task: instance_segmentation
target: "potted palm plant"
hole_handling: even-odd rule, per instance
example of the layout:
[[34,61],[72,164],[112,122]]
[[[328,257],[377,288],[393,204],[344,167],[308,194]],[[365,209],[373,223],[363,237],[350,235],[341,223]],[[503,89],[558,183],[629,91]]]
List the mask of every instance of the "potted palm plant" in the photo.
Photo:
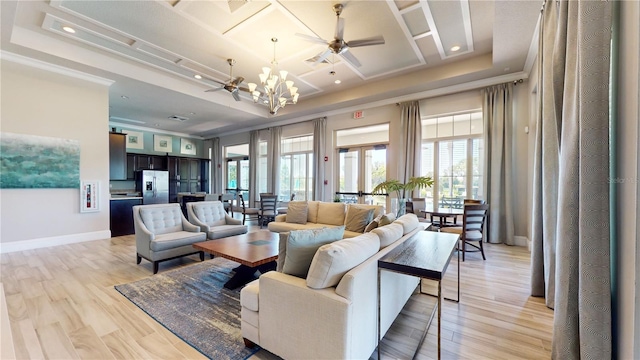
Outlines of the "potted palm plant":
[[397,216],[403,215],[406,211],[406,206],[407,196],[409,196],[413,190],[418,189],[431,187],[433,184],[433,178],[426,176],[420,177],[411,177],[407,183],[403,183],[395,179],[384,181],[373,188],[372,193],[375,194],[386,194],[395,193],[398,200],[398,207]]

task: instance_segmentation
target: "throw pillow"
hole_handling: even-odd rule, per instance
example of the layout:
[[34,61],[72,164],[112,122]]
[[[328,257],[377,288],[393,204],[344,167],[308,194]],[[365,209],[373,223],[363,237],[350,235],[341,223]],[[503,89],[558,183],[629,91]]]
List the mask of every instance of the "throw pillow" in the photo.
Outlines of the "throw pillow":
[[372,234],[376,234],[380,240],[380,249],[384,248],[388,246],[399,239],[403,236],[403,226],[397,223],[393,223],[386,226],[379,227],[371,231]]
[[319,202],[318,207],[317,223],[331,225],[339,226],[344,225],[345,221],[345,204],[339,203]]
[[383,215],[380,220],[378,226],[380,227],[391,224],[395,219],[395,215],[392,213],[388,213],[384,215]]
[[374,209],[370,209],[364,208],[354,205],[347,206],[347,210],[345,218],[345,230],[354,232],[363,233],[365,232],[365,228],[368,224],[372,220],[373,216]]
[[374,234],[365,234],[355,237],[337,241],[320,247],[313,258],[306,281],[308,286],[315,289],[321,289],[337,285],[345,274],[353,268],[357,266],[378,252],[380,247],[380,239]]
[[286,222],[288,223],[307,224],[308,209],[308,205],[306,201],[293,201],[289,202],[287,211]]
[[314,255],[320,246],[342,239],[344,234],[344,226],[339,227],[303,230],[295,230],[290,232],[287,242],[285,259],[282,272],[288,274],[302,278],[306,277]]
[[367,225],[364,230],[364,233],[367,233],[378,227],[379,222],[379,218],[375,218],[368,224]]
[[278,257],[276,261],[277,265],[276,270],[278,272],[283,272],[284,263],[286,258],[286,247],[289,235],[289,232],[283,232],[279,233],[279,248]]

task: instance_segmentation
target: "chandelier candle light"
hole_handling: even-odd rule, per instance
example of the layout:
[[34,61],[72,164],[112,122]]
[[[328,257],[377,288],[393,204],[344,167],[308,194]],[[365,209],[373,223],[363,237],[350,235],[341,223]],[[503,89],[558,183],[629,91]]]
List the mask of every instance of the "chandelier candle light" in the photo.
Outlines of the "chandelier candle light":
[[297,92],[298,88],[293,86],[294,82],[290,80],[286,80],[288,72],[283,70],[277,71],[277,65],[275,48],[277,42],[277,38],[270,39],[274,45],[274,57],[270,67],[263,67],[263,72],[259,76],[264,93],[256,90],[258,84],[252,83],[248,83],[249,89],[255,103],[261,102],[269,107],[269,111],[271,115],[275,115],[279,109],[284,107],[288,104],[296,104],[299,96]]

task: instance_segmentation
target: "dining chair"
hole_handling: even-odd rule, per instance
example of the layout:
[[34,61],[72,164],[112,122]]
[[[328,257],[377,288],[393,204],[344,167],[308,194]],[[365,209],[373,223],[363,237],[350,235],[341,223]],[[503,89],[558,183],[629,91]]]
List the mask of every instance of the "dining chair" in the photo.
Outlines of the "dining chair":
[[[486,260],[483,248],[483,244],[485,237],[485,233],[484,228],[488,214],[489,208],[489,204],[470,204],[464,206],[462,227],[446,227],[439,230],[443,232],[460,234],[459,245],[458,251],[462,251],[462,260],[465,261],[465,252],[480,251],[483,259]],[[467,250],[467,245],[468,245],[478,250]],[[472,242],[477,242],[477,244],[473,244]]]
[[238,196],[240,200],[242,213],[243,215],[243,226],[245,223],[245,221],[258,220],[259,220],[259,209],[256,208],[246,207],[246,205],[243,197],[241,193]]
[[270,194],[268,195],[261,195],[260,202],[260,206],[258,218],[259,222],[261,228],[269,222],[274,220],[276,215],[276,211],[277,201],[278,196]]
[[235,198],[235,194],[231,193],[224,193],[219,195],[219,199],[223,204],[225,211],[231,215],[233,218],[233,209]]

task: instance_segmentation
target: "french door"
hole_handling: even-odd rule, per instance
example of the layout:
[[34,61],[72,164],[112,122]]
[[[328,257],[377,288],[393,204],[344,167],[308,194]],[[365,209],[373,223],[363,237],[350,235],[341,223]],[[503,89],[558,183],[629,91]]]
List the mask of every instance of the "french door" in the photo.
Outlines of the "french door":
[[386,144],[385,144],[358,147],[338,148],[338,190],[335,195],[343,202],[350,203],[371,204],[385,206],[386,202],[385,196],[377,195],[373,195],[371,192],[376,185],[386,180],[386,161],[387,155]]
[[234,192],[242,195],[246,202],[249,198],[249,159],[245,156],[240,158],[227,158],[226,175],[226,192]]

